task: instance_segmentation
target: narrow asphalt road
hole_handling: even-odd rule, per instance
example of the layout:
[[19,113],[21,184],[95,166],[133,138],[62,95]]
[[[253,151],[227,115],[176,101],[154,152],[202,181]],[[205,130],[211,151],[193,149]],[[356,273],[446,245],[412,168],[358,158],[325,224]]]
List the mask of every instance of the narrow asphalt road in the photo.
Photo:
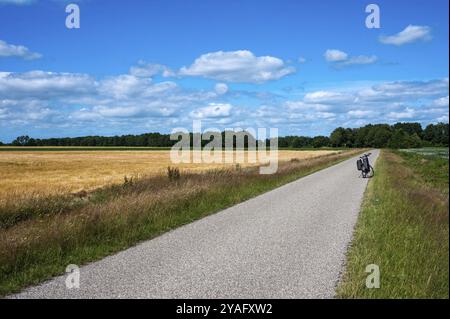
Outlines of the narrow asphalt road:
[[[9,297],[16,298],[332,298],[341,273],[344,269],[345,255],[360,208],[361,203],[368,180],[360,178],[355,163],[356,157],[305,177],[213,215],[207,217],[99,261],[80,267],[80,288],[66,289],[65,276],[58,277]],[[373,165],[379,152],[374,150],[370,158]]]

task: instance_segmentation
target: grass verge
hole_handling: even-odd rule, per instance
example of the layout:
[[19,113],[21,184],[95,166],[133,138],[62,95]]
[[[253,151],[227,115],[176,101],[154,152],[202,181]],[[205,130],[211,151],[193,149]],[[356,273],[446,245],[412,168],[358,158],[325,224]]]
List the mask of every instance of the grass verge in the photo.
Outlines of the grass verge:
[[167,231],[248,199],[306,175],[337,163],[362,152],[362,150],[354,150],[300,161],[291,161],[280,164],[277,173],[272,175],[260,175],[257,167],[216,170],[203,173],[185,173],[175,179],[160,177],[140,179],[122,185],[105,188],[88,195],[82,205],[72,205],[65,200],[57,204],[50,202],[48,207],[45,206],[46,198],[36,206],[40,207],[32,214],[27,214],[28,209],[22,210],[17,207],[13,218],[5,219],[4,229],[0,229],[0,296],[15,292],[28,285],[36,284],[53,276],[64,273],[65,267],[69,264],[81,265],[101,258],[129,247],[141,241],[150,239]]
[[[337,298],[449,298],[449,269],[448,166],[442,166],[439,158],[418,158],[419,155],[383,150],[377,162],[376,175],[369,183],[350,249],[347,256],[347,269],[337,290]],[[365,284],[368,274],[365,270],[368,264],[377,264],[380,270],[380,288],[367,289]],[[446,186],[443,185],[443,177],[446,173]]]

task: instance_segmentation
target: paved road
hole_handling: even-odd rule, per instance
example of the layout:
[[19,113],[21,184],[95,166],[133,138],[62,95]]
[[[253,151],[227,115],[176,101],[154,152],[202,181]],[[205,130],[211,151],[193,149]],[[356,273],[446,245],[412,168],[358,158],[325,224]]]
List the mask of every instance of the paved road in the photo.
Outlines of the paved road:
[[[346,249],[351,239],[367,180],[359,178],[354,158],[308,176],[230,208],[187,225],[97,262],[89,264],[80,269],[80,289],[66,289],[65,277],[61,276],[38,286],[30,288],[12,297],[27,298],[332,298],[340,275],[343,270]],[[374,150],[371,160],[375,160],[379,152]]]

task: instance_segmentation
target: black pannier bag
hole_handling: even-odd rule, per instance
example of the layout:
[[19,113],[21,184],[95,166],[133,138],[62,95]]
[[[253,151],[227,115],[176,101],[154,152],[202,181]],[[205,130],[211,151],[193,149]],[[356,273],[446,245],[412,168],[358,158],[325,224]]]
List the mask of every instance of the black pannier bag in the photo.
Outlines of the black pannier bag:
[[357,168],[360,172],[363,168],[363,163],[361,159],[358,159],[357,162]]

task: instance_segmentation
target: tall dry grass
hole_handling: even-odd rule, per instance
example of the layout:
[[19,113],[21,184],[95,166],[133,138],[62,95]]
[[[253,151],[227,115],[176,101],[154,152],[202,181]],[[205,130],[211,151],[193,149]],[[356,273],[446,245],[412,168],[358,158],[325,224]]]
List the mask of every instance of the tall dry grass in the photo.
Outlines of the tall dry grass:
[[[169,150],[149,151],[110,151],[106,150],[92,151],[0,151],[0,175],[2,179],[0,186],[0,205],[9,200],[15,200],[24,198],[49,196],[83,192],[114,184],[122,184],[124,176],[131,177],[148,177],[165,174],[167,166],[171,165],[170,154]],[[332,150],[304,151],[293,151],[279,150],[279,161],[285,161],[293,158],[306,159],[331,154],[337,152]],[[214,169],[231,167],[234,165],[215,163],[210,164],[198,163],[188,163],[177,165],[179,169],[198,172],[208,169]],[[246,163],[242,167],[253,166],[258,164]],[[244,158],[247,159],[247,151]]]

